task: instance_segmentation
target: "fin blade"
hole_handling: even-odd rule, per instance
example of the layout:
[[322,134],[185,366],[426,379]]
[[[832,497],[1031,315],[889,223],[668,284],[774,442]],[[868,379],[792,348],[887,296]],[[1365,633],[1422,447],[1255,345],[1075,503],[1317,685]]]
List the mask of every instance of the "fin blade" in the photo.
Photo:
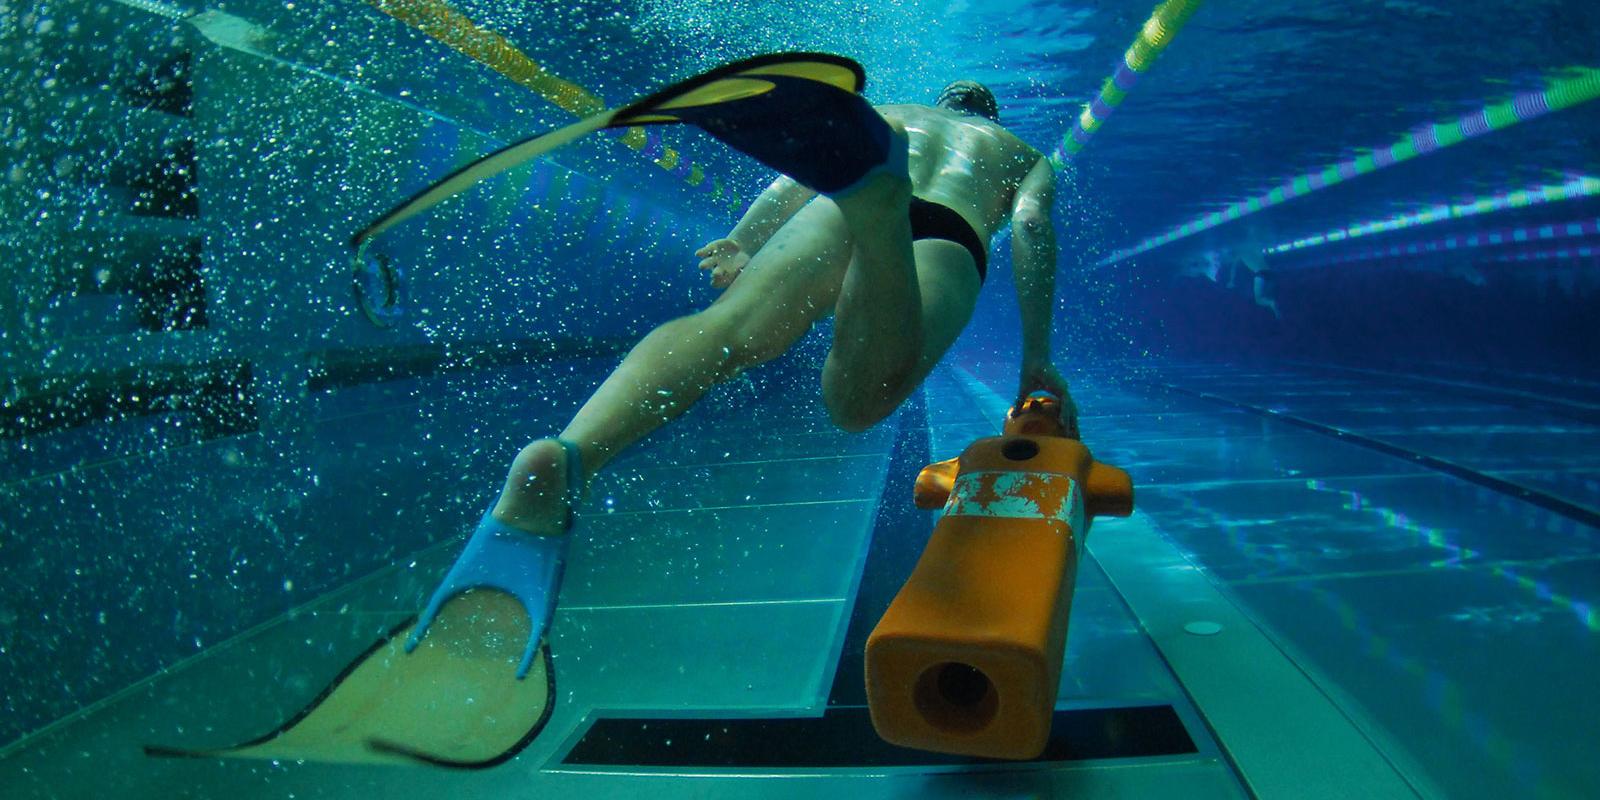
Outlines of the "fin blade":
[[415,623],[415,618],[396,627],[345,667],[311,703],[267,734],[231,746],[193,749],[157,744],[143,746],[148,757],[269,760],[372,765],[428,765],[459,768],[484,768],[512,759],[536,738],[550,720],[557,695],[548,643],[542,643],[527,680],[515,680],[510,672],[521,645],[509,645],[527,632],[529,619],[518,599],[502,592],[490,591],[461,595],[444,608],[442,625],[456,627],[434,632],[414,654],[406,655],[401,648]]
[[753,68],[741,74],[754,76],[765,75],[776,75],[801,78],[829,84],[845,91],[858,94],[862,89],[862,81],[858,72],[845,65],[829,61],[807,60],[798,60],[793,62],[777,63]]
[[375,237],[395,225],[421,213],[458,194],[483,180],[528,162],[608,125],[617,112],[606,111],[553,131],[514,143],[468,164],[439,180],[388,211],[353,237],[351,245],[358,250]]
[[[799,52],[764,55],[731,63],[671,85],[618,109],[610,126],[620,126],[679,121],[670,114],[660,114],[663,110],[707,105],[755,96],[765,92],[753,92],[748,82],[764,74],[813,80],[853,93],[859,93],[865,81],[865,72],[858,63],[845,57],[822,53]],[[704,100],[726,90],[728,95],[712,101]],[[685,102],[684,98],[692,96],[702,98],[697,102]],[[700,95],[701,90],[710,90],[710,94]],[[726,89],[715,88],[726,83]]]

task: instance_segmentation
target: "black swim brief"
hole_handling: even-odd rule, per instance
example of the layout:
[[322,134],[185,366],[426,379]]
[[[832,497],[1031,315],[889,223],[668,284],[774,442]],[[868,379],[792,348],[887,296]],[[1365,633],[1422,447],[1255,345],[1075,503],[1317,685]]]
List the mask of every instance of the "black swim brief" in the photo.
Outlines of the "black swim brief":
[[943,239],[963,246],[972,254],[981,284],[986,277],[987,253],[981,238],[968,222],[958,213],[943,205],[915,197],[910,200],[909,214],[913,241],[924,239]]

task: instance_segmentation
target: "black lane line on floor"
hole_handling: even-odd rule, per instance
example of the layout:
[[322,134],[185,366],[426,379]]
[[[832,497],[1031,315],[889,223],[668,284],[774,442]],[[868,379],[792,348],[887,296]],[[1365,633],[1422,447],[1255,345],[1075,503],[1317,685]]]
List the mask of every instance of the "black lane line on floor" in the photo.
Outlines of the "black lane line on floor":
[[[880,739],[871,725],[865,698],[864,657],[866,639],[912,570],[932,531],[935,513],[916,509],[912,496],[916,474],[929,462],[928,420],[925,395],[917,391],[899,414],[896,439],[826,710],[821,717],[752,718],[733,710],[701,709],[705,717],[687,717],[684,710],[628,711],[629,717],[612,717],[599,710],[574,746],[563,757],[560,764],[600,766],[764,768],[922,766],[1013,762],[933,753],[894,746]],[[1199,750],[1170,704],[1128,707],[1055,710],[1047,747],[1034,763],[1192,754]]]
[[1491,387],[1457,380],[1420,375],[1406,375],[1381,370],[1315,362],[1286,361],[1285,363],[1302,369],[1359,375],[1365,378],[1419,386],[1441,392],[1448,392],[1509,407],[1536,411],[1588,424],[1600,424],[1600,409],[1592,404],[1574,399],[1553,397],[1541,397],[1529,391]]
[[1593,528],[1600,528],[1600,511],[1533,488],[1487,474],[1443,459],[1391,444],[1360,434],[1284,413],[1215,395],[1154,381],[1144,381],[1150,387],[1202,399],[1279,421],[1385,454],[1406,460],[1512,497]]
[[0,377],[0,440],[42,435],[80,426],[120,421],[134,417],[181,412],[194,415],[200,441],[258,431],[259,421],[254,396],[252,364],[242,360],[226,359],[188,364],[143,366],[61,375]]
[[918,390],[901,412],[899,427],[863,563],[862,572],[828,699],[828,706],[866,706],[864,662],[866,640],[913,569],[933,531],[935,513],[915,508],[913,493],[916,476],[931,461],[926,393]]

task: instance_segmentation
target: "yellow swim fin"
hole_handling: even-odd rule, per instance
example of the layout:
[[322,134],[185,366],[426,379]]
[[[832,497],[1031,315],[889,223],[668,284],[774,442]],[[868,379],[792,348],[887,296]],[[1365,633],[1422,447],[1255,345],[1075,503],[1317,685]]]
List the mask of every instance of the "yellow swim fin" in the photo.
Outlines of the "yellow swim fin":
[[274,730],[243,743],[215,748],[185,748],[151,745],[144,748],[149,756],[304,761],[351,764],[419,764],[463,768],[484,768],[508,761],[535,739],[550,718],[556,689],[547,646],[541,647],[525,680],[513,678],[529,628],[529,616],[517,599],[496,590],[472,590],[445,603],[422,643],[409,655],[403,650],[416,619],[401,624],[350,664],[313,701]]
[[[766,127],[771,108],[786,109],[782,119],[794,125],[797,108],[818,97],[828,97],[836,105],[844,98],[857,98],[865,80],[864,70],[854,60],[824,53],[779,53],[737,61],[680,82],[621,107],[604,111],[559,129],[512,144],[464,166],[397,205],[357,233],[350,242],[360,260],[373,237],[486,179],[525,163],[601,129],[687,122],[700,125],[728,141],[714,126],[748,129],[754,126],[737,124],[753,114],[763,118],[757,123]],[[747,142],[729,142],[749,153],[751,145],[763,150],[762,140],[784,138],[764,135]],[[831,131],[830,119],[815,119],[811,127]],[[829,165],[827,154],[817,153],[809,161]],[[741,102],[759,98],[763,101],[755,104]],[[766,162],[761,153],[750,153]],[[797,91],[809,97],[796,98]]]

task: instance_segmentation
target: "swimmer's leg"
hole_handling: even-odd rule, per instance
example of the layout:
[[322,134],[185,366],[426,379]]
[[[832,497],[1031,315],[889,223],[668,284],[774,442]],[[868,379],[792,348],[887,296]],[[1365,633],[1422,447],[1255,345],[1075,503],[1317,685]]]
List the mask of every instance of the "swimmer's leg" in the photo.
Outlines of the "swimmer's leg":
[[1278,321],[1282,322],[1282,315],[1275,298],[1275,293],[1270,286],[1266,277],[1260,274],[1256,274],[1253,281],[1253,293],[1254,301],[1258,306],[1268,309]]
[[463,589],[484,585],[514,594],[528,608],[533,624],[527,651],[516,676],[526,675],[554,608],[573,510],[592,476],[618,452],[689,408],[713,385],[781,354],[833,307],[849,256],[848,233],[831,203],[802,209],[761,249],[717,302],[702,312],[668,322],[647,335],[589,399],[557,439],[538,440],[524,448],[514,460],[501,495],[430,602],[407,648],[415,648],[435,615]]
[[912,185],[902,175],[878,174],[847,195],[834,198],[852,237],[854,252],[837,301],[834,341],[822,375],[824,398],[837,425],[847,430],[863,430],[891,414],[930,372],[970,318],[980,283],[971,255],[962,246],[941,239],[912,242],[908,211]]
[[[847,229],[832,203],[816,202],[796,213],[753,258],[723,295],[708,309],[662,324],[639,342],[575,415],[559,438],[579,445],[585,482],[621,451],[689,408],[712,386],[782,354],[818,320],[833,309],[850,254]],[[555,440],[542,440],[526,447],[516,460],[494,516],[533,532],[555,531],[564,509],[559,505],[561,477]]]
[[920,288],[916,271],[908,211],[912,184],[903,177],[879,174],[848,195],[835,200],[850,233],[854,251],[836,304],[834,340],[822,374],[823,395],[837,424],[848,430],[862,430],[888,414],[909,394],[921,353],[923,337]]

